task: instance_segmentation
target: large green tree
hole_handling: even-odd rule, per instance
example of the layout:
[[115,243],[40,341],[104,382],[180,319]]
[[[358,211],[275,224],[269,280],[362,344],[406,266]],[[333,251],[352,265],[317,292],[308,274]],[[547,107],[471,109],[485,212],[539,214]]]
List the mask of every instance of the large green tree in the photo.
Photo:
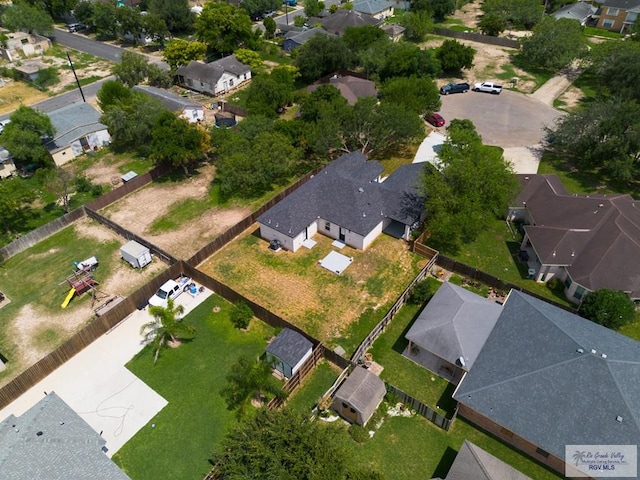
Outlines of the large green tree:
[[115,38],[118,32],[117,13],[118,6],[117,8],[114,2],[106,1],[108,2],[93,2],[91,9],[91,19],[89,24],[93,26],[99,38]]
[[365,50],[378,41],[389,41],[388,37],[382,29],[375,25],[369,25],[357,27],[352,26],[346,28],[342,38],[350,50],[357,53]]
[[35,192],[24,182],[18,178],[14,178],[4,180],[0,182],[0,224],[5,234],[9,234],[24,230],[29,213],[28,205],[35,199]]
[[190,8],[188,0],[149,0],[148,11],[152,14],[157,15],[164,20],[168,30],[173,33],[178,32],[187,32],[192,30],[195,17]]
[[254,416],[239,424],[228,435],[214,454],[212,461],[221,480],[252,478],[291,480],[385,480],[382,475],[365,467],[355,466],[355,461],[346,447],[350,442],[345,429],[337,425],[308,419],[306,415],[286,409],[268,411],[264,408]]
[[[120,62],[112,67],[112,72],[118,80],[128,87],[132,87],[151,79],[157,79],[162,77],[159,66],[150,63],[147,58],[139,54],[129,51],[123,51]],[[149,83],[154,83],[150,81]]]
[[422,42],[427,34],[433,31],[434,26],[430,12],[422,10],[417,11],[407,12],[403,15],[401,22],[405,30],[404,35],[406,38],[415,42]]
[[77,3],[77,0],[27,0],[30,5],[39,6],[46,10],[51,17],[56,18],[62,18],[64,14],[71,12],[75,7]]
[[545,16],[533,29],[533,34],[522,41],[521,57],[525,62],[533,67],[557,71],[567,66],[574,60],[582,56],[587,50],[587,44],[580,23],[570,19],[562,18],[557,20],[551,16]]
[[471,69],[473,65],[473,61],[476,51],[474,48],[463,44],[455,40],[447,39],[443,43],[437,50],[436,57],[440,62],[443,71],[449,73],[459,72],[463,69]]
[[46,165],[51,163],[51,158],[43,143],[43,139],[52,138],[55,133],[55,129],[48,116],[29,107],[22,105],[10,115],[11,122],[5,126],[2,135],[2,144],[12,155],[14,159],[19,166],[25,166],[33,163],[41,165]]
[[157,163],[168,163],[175,167],[181,167],[184,171],[185,175],[189,175],[189,167],[204,157],[208,148],[208,139],[205,131],[196,124],[187,122],[185,119],[177,117],[173,112],[165,111],[158,118],[153,128],[150,146],[150,158]]
[[264,74],[254,78],[248,88],[248,96],[246,104],[248,112],[253,115],[260,115],[268,117],[276,117],[279,109],[285,106],[293,101],[295,89],[295,80],[299,74],[295,67],[287,66],[278,66],[269,74]]
[[52,35],[54,30],[53,27],[53,20],[49,14],[39,5],[31,5],[24,1],[17,1],[6,8],[2,14],[1,20],[4,27],[12,31],[25,31],[42,35]]
[[153,306],[149,307],[149,312],[155,319],[141,326],[140,333],[143,337],[143,341],[151,345],[154,355],[154,365],[157,361],[161,350],[171,342],[175,344],[183,340],[190,340],[194,338],[196,334],[196,330],[176,317],[184,313],[184,307],[181,305],[175,306],[173,299],[167,299],[167,307],[157,306]]
[[253,31],[251,19],[245,10],[226,3],[206,2],[202,11],[195,21],[195,29],[198,40],[205,43],[211,53],[222,54],[229,54],[239,47],[244,47],[252,49],[257,45],[256,35]]
[[165,47],[163,53],[163,60],[168,63],[171,69],[174,70],[183,65],[187,65],[193,60],[202,60],[205,58],[207,47],[203,42],[185,40],[180,38],[175,38],[168,42]]
[[427,77],[397,77],[387,80],[383,85],[381,91],[383,102],[393,103],[404,107],[408,110],[420,115],[433,112],[438,111],[441,105],[439,90],[435,82],[431,79]]
[[298,49],[297,56],[295,63],[300,72],[302,79],[308,82],[312,82],[323,76],[338,70],[348,69],[354,66],[355,61],[355,57],[342,38],[337,36],[316,35]]
[[283,3],[278,0],[243,0],[241,5],[247,12],[250,16],[254,18],[266,13],[277,10],[281,5]]
[[454,0],[413,0],[411,3],[411,12],[426,12],[433,17],[434,21],[441,22],[445,19],[445,17],[454,13],[456,5]]
[[587,294],[582,303],[579,310],[581,315],[594,322],[612,329],[618,329],[623,326],[634,321],[635,317],[635,308],[633,303],[626,293],[604,288]]
[[421,50],[417,45],[407,42],[399,42],[381,41],[373,44],[364,52],[359,55],[361,65],[369,75],[376,76],[382,81],[394,77],[426,76],[434,78],[441,73],[440,62],[436,59],[434,49]]
[[617,98],[597,100],[588,104],[579,111],[560,118],[554,129],[549,130],[550,148],[572,161],[576,167],[586,170],[596,169],[616,180],[626,182],[638,178],[638,169],[640,165],[640,105],[636,101]]
[[517,28],[523,28],[530,29],[543,18],[543,8],[542,3],[537,0],[485,0],[482,5],[483,10],[485,15],[496,16],[499,18],[503,18],[512,25]]
[[282,389],[281,385],[272,375],[273,366],[264,360],[252,360],[245,356],[241,356],[231,368],[226,378],[227,384],[220,392],[225,400],[228,409],[235,412],[239,420],[247,414],[252,401],[263,403],[266,394],[284,400],[288,394]]
[[517,182],[510,165],[505,161],[500,150],[483,144],[472,123],[468,120],[452,120],[447,130],[448,138],[438,155],[441,168],[427,168],[423,177],[423,194],[426,199],[427,227],[430,234],[429,244],[445,252],[455,253],[464,242],[473,241],[483,229],[487,223],[503,215],[510,201],[517,190]]
[[605,42],[591,46],[588,58],[590,65],[588,69],[602,93],[623,98],[634,99],[640,102],[640,89],[637,81],[640,76],[640,42],[622,41],[618,42]]

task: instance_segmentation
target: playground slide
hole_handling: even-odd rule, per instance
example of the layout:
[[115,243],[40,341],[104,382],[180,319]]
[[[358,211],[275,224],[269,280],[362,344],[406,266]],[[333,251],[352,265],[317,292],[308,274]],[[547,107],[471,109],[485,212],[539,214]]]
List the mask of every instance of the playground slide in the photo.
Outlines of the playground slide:
[[69,303],[71,299],[74,295],[76,291],[75,288],[71,288],[67,296],[61,305],[61,308],[66,308]]

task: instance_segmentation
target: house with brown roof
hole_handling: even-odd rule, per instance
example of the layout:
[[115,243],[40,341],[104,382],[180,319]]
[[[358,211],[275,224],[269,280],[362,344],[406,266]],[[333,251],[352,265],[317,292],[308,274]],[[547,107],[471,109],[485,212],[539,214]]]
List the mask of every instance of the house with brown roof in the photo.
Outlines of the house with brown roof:
[[613,31],[622,33],[629,30],[636,22],[640,13],[640,0],[605,0],[598,15],[597,27]]
[[221,95],[237,88],[251,79],[251,70],[249,66],[242,63],[234,55],[230,55],[221,59],[208,63],[196,61],[192,61],[187,65],[180,66],[177,70],[175,76],[177,84],[183,87],[202,93],[213,95]]
[[566,297],[575,303],[580,303],[587,293],[604,288],[624,291],[634,300],[640,299],[640,202],[625,194],[570,194],[556,175],[518,175],[523,188],[508,213],[508,221],[523,222],[524,237],[520,249],[525,252],[531,277],[540,283],[556,277],[563,282]]
[[353,106],[359,98],[373,97],[377,97],[377,90],[374,82],[367,79],[361,75],[350,72],[341,72],[332,74],[322,78],[308,87],[307,92],[311,93],[322,85],[329,84],[333,86],[340,91],[341,95],[346,99],[349,105]]

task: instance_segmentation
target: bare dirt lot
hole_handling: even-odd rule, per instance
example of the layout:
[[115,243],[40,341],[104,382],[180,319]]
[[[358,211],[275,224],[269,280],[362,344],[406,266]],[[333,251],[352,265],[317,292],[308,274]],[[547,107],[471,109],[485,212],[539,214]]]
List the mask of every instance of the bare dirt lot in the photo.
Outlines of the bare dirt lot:
[[251,211],[246,207],[234,207],[221,209],[213,208],[205,211],[196,219],[186,222],[178,230],[154,234],[149,229],[152,223],[169,212],[171,208],[189,199],[198,200],[206,197],[216,169],[210,165],[201,166],[199,174],[181,182],[154,183],[135,192],[106,209],[105,214],[114,221],[137,234],[143,236],[153,243],[179,258],[188,258],[218,235],[239,221]]

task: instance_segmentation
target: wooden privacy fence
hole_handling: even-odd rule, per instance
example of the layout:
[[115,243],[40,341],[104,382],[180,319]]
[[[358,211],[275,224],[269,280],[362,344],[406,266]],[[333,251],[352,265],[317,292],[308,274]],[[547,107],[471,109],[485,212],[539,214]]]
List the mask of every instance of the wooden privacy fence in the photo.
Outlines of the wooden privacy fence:
[[393,318],[405,303],[412,290],[417,283],[423,280],[436,261],[438,254],[436,253],[425,266],[420,271],[408,286],[398,298],[394,304],[380,321],[360,344],[351,357],[351,361],[356,363],[360,360]]
[[168,265],[176,264],[178,260],[166,251],[155,245],[143,238],[119,225],[96,211],[88,207],[85,207],[86,214],[100,223],[112,230],[119,235],[128,240],[133,240],[145,246],[156,256],[162,261]]
[[321,168],[317,168],[312,172],[306,175],[268,201],[255,211],[227,230],[192,256],[187,262],[191,265],[195,267],[203,262],[232,240],[239,235],[256,222],[257,218],[265,212],[301,186],[319,172]]
[[6,385],[0,388],[0,409],[6,406],[75,355],[118,324],[125,318],[136,310],[138,306],[146,302],[165,281],[179,275],[180,264],[175,264],[99,317],[95,318],[63,344],[23,372]]
[[406,405],[408,405],[423,417],[444,430],[448,431],[452,424],[457,414],[457,408],[452,418],[447,418],[439,414],[427,405],[423,403],[396,387],[386,382],[385,383],[388,392],[390,392],[398,397],[399,401]]
[[[284,384],[282,388],[287,394],[289,394],[296,390],[301,384],[303,379],[309,374],[323,357],[323,345],[318,345],[313,350],[312,354],[305,362]],[[276,398],[274,398],[266,405],[269,410],[275,409],[280,407],[287,401]]]
[[84,208],[80,207],[42,226],[15,240],[1,249],[0,250],[0,256],[6,260],[19,253],[35,245],[41,241],[53,235],[74,222],[81,218],[85,215]]
[[434,28],[434,33],[438,35],[456,38],[482,43],[518,49],[520,48],[520,43],[516,40],[509,39],[501,37],[495,37],[473,32],[464,32],[442,28]]

